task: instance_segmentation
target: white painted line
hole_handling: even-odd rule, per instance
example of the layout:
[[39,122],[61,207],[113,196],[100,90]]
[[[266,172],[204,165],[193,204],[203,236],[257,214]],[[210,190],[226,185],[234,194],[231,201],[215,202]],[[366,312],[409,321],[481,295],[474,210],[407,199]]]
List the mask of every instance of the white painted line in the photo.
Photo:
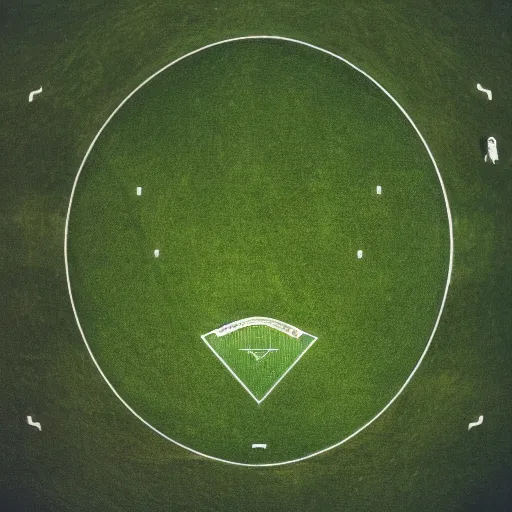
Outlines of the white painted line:
[[157,259],[159,257],[160,253],[159,249],[155,249],[154,251],[154,255]]
[[478,83],[476,87],[477,87],[478,90],[483,92],[487,94],[488,100],[492,100],[492,91],[488,89],[482,87],[481,84]]
[[137,187],[137,196],[141,196],[142,192],[142,187]]
[[[73,312],[77,325],[90,357],[106,383],[114,394],[131,413],[150,429],[163,438],[197,455],[213,460],[237,466],[245,466],[272,467],[299,462],[324,453],[340,446],[356,436],[373,423],[388,410],[403,392],[413,378],[424,359],[431,345],[440,322],[445,305],[453,271],[454,249],[453,224],[450,205],[442,177],[431,150],[423,136],[410,116],[395,98],[378,82],[364,71],[344,58],[330,51],[306,42],[291,38],[272,35],[244,36],[223,40],[203,46],[184,55],[164,66],[145,80],[126,96],[106,120],[93,139],[81,163],[74,180],[67,211],[64,235],[64,258],[68,291]],[[115,115],[134,94],[154,78],[175,64],[195,54],[220,45],[244,40],[280,40],[305,46],[314,49],[331,56],[346,64],[360,73],[367,78],[377,87],[394,103],[411,125],[423,144],[430,158],[436,172],[441,187],[447,213],[450,248],[446,283],[438,314],[429,338],[424,350],[409,376],[394,396],[376,415],[352,433],[340,441],[327,447],[297,458],[284,461],[262,464],[256,464],[232,461],[206,454],[169,437],[152,425],[136,412],[120,395],[106,376],[95,357],[88,342],[79,319],[73,296],[70,277],[68,255],[68,240],[71,209],[75,192],[81,173],[94,146],[100,136]]]
[[472,428],[481,425],[483,422],[483,415],[480,415],[477,421],[469,423],[468,427],[468,431]]
[[261,348],[256,349],[248,348],[240,348],[239,351],[256,352],[270,352],[279,351],[279,349],[275,348],[265,348],[261,349]]
[[38,430],[40,431],[42,430],[41,423],[39,422],[34,422],[32,418],[32,416],[27,416],[27,421],[28,425],[33,426],[36,428],[40,429]]
[[383,194],[382,193],[382,188],[379,184],[376,188],[376,193],[379,195]]
[[29,102],[32,102],[34,98],[35,95],[41,93],[43,89],[42,86],[37,90],[33,90],[35,91],[30,92],[29,97]]
[[252,443],[252,448],[258,448],[265,449],[267,448],[267,444],[254,443],[253,445]]
[[357,253],[357,258],[360,259],[363,257],[363,252],[362,250],[358,250]]
[[250,317],[235,321],[222,326],[214,331],[215,334],[220,337],[231,333],[242,328],[250,326],[257,326],[266,325],[294,338],[300,338],[304,333],[299,329],[285,322],[267,317],[257,316],[259,317]]

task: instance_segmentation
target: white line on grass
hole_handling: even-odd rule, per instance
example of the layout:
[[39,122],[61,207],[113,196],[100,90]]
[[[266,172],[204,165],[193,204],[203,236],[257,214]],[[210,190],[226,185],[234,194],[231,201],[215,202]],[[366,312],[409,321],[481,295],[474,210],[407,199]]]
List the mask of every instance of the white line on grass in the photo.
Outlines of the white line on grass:
[[272,352],[279,351],[279,349],[275,348],[256,349],[250,348],[242,348],[237,350],[241,351],[245,351],[250,352],[257,351]]
[[304,333],[299,329],[285,322],[267,317],[256,316],[254,317],[250,317],[238,320],[222,326],[214,331],[212,332],[220,337],[228,334],[245,327],[252,326],[260,326],[265,325],[275,329],[289,336],[296,338],[300,338]]
[[29,96],[29,100],[27,101],[32,102],[34,98],[34,97],[36,94],[40,94],[43,90],[42,86],[38,89],[30,92]]
[[[379,418],[395,401],[402,393],[415,374],[426,355],[436,332],[445,306],[453,268],[454,248],[452,217],[447,195],[443,180],[432,153],[426,141],[409,115],[393,96],[379,83],[364,71],[344,58],[330,51],[309,43],[295,39],[280,36],[264,35],[254,35],[228,39],[209,44],[188,53],[171,62],[157,71],[135,88],[118,106],[107,119],[93,139],[79,168],[73,184],[66,217],[64,244],[64,254],[67,285],[74,315],[81,335],[89,354],[101,375],[114,394],[125,406],[130,412],[153,431],[169,441],[191,452],[209,459],[239,466],[249,466],[272,467],[302,461],[326,452],[343,444],[357,435]],[[140,89],[155,77],[170,67],[188,57],[200,52],[219,45],[233,42],[256,39],[280,40],[298,44],[314,49],[331,56],[345,63],[365,76],[390,98],[392,102],[396,105],[413,127],[423,144],[430,158],[438,176],[446,206],[449,229],[450,248],[448,272],[445,288],[438,315],[426,346],[417,363],[409,376],[397,393],[379,413],[350,435],[339,442],[325,448],[295,459],[279,462],[259,464],[254,464],[231,461],[203,453],[172,439],[154,427],[133,410],[129,404],[121,397],[107,378],[96,360],[88,343],[80,323],[73,298],[70,280],[67,247],[70,214],[74,195],[79,178],[88,157],[100,135],[111,120],[124,104]]]
[[483,415],[480,415],[477,421],[473,422],[470,422],[468,426],[468,431],[474,427],[481,425],[483,423],[483,419],[484,419]]
[[36,428],[40,431],[42,431],[42,427],[40,422],[34,422],[32,416],[28,415],[30,416],[27,416],[27,421],[28,425],[32,426]]

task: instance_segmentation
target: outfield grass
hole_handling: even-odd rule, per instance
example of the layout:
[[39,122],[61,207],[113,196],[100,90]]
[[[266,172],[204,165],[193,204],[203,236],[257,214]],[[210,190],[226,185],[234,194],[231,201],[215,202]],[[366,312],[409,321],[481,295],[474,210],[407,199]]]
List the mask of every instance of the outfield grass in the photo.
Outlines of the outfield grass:
[[[5,125],[0,135],[2,189],[0,204],[3,243],[0,264],[4,305],[0,310],[3,356],[0,361],[2,425],[2,474],[0,493],[5,509],[70,510],[145,510],[149,509],[208,510],[505,510],[510,499],[510,331],[510,185],[512,128],[510,118],[511,35],[509,2],[431,2],[420,6],[417,2],[328,3],[224,2],[215,8],[209,3],[66,3],[55,1],[0,7],[2,66],[0,87]],[[328,454],[303,463],[272,470],[235,468],[197,458],[157,436],[129,414],[104,383],[91,361],[78,334],[67,296],[62,254],[64,219],[73,180],[88,145],[105,119],[128,93],[155,70],[194,48],[223,38],[253,33],[271,33],[303,39],[337,52],[363,68],[393,93],[415,120],[431,147],[444,177],[454,215],[455,269],[445,314],[429,354],[407,390],[386,414],[359,437]],[[493,133],[500,143],[500,165],[484,166],[478,141]],[[35,432],[24,423],[27,413],[42,421],[43,433]],[[492,103],[476,90],[476,81],[494,90]],[[44,91],[32,105],[27,102],[28,92],[43,85]],[[484,424],[467,433],[467,423],[484,414]]]

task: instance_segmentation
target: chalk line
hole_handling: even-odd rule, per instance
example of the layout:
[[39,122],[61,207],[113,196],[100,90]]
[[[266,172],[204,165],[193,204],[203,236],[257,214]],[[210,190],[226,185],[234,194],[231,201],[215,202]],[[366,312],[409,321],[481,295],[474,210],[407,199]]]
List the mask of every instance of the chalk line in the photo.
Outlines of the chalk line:
[[480,415],[477,421],[469,423],[468,427],[468,431],[472,428],[481,425],[483,422],[483,415]]
[[39,422],[34,422],[32,418],[32,416],[27,416],[27,421],[28,425],[33,426],[36,428],[40,429],[38,430],[40,431],[42,430],[41,423]]
[[29,97],[29,102],[32,102],[36,94],[40,94],[41,93],[43,89],[42,86],[38,89],[30,92]]
[[492,100],[492,91],[488,89],[482,87],[481,84],[478,83],[476,87],[477,87],[478,90],[483,92],[487,94],[488,100]]

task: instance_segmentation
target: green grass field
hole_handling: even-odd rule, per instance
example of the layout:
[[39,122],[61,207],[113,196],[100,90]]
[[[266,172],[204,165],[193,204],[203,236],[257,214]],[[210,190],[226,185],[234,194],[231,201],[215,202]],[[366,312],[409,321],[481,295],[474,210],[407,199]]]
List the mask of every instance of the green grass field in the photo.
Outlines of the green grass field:
[[[250,40],[227,43],[201,52],[167,69],[130,99],[101,134],[83,168],[72,203],[67,244],[71,287],[84,333],[98,362],[121,396],[152,425],[187,446],[229,460],[252,462],[251,439],[264,435],[273,445],[268,462],[292,460],[337,443],[371,419],[389,402],[412,371],[430,338],[446,285],[450,249],[447,212],[437,174],[419,137],[397,107],[368,79],[339,60],[298,44],[273,40]],[[205,351],[199,335],[219,325],[253,314],[281,318],[319,334],[316,350],[261,408],[256,408]],[[367,257],[359,262],[355,253],[363,246]],[[384,188],[383,198],[376,195],[377,182]],[[141,198],[135,195],[136,185],[144,185]],[[158,261],[153,256],[153,247],[162,251]],[[200,434],[189,428],[201,424]]]
[[[511,405],[510,174],[512,165],[510,2],[418,3],[409,2],[334,3],[152,3],[66,4],[53,2],[0,6],[2,65],[0,88],[5,122],[0,139],[2,153],[1,250],[2,410],[0,502],[5,510],[507,510],[510,502]],[[379,81],[411,115],[430,147],[444,179],[453,217],[455,261],[446,307],[429,351],[407,388],[380,418],[344,445],[302,462],[273,468],[237,467],[199,457],[159,436],[130,413],[109,388],[92,361],[78,329],[69,298],[63,254],[66,213],[75,176],[95,135],[120,102],[149,76],[182,55],[215,41],[256,33],[298,38],[341,55]],[[330,56],[289,42],[257,40],[218,45],[167,68],[126,102],[100,135],[84,165],[76,187],[69,219],[68,258],[73,299],[88,345],[111,384],[133,409],[162,433],[191,448],[230,461],[259,464],[300,458],[341,441],[378,413],[396,394],[422,355],[436,320],[447,279],[449,248],[447,213],[439,181],[423,144],[396,105],[365,77]],[[207,347],[200,337],[226,323],[256,314],[282,320],[318,337],[314,345],[259,406]],[[480,146],[488,135],[497,137],[501,161],[495,166],[484,164]],[[475,89],[477,81],[493,90],[493,102]],[[42,433],[25,424],[29,414],[43,425]],[[482,413],[484,424],[468,432],[467,425]],[[28,93],[42,85],[44,92],[28,104]],[[253,442],[269,442],[269,450],[250,450]]]

